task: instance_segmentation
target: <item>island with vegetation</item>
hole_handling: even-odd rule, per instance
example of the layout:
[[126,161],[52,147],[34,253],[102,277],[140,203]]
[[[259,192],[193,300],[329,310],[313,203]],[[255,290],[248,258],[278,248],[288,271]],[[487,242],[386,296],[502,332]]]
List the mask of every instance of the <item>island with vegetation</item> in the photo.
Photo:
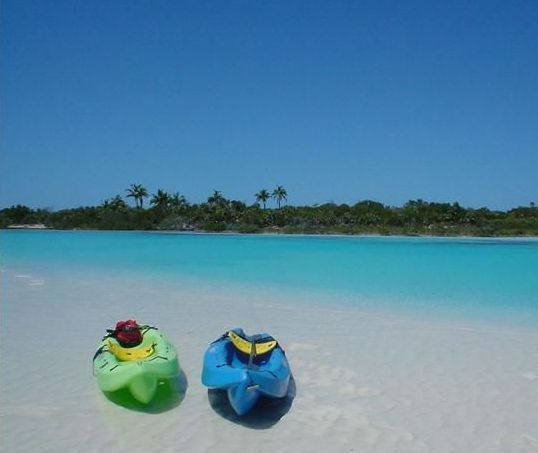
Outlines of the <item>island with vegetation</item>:
[[504,211],[498,210],[465,208],[456,203],[440,203],[421,200],[410,200],[400,207],[388,206],[377,201],[363,200],[351,205],[331,203],[309,206],[287,206],[287,190],[280,185],[271,191],[263,189],[256,193],[252,204],[226,198],[220,191],[214,191],[203,203],[189,203],[183,195],[158,189],[153,195],[141,184],[132,184],[126,191],[125,196],[117,195],[104,201],[101,205],[58,210],[36,209],[21,205],[0,209],[0,228],[41,228],[66,229],[189,231],[257,233],[348,234],[464,236],[538,236],[538,209],[534,203]]

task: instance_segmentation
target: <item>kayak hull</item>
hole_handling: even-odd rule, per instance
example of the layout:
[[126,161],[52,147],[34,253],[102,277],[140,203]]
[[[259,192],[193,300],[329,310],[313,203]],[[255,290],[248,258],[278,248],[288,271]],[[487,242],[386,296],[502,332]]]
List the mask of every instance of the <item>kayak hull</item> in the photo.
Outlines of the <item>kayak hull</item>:
[[[251,410],[260,397],[282,398],[287,395],[291,373],[284,351],[279,346],[264,357],[258,357],[253,363],[249,363],[248,357],[236,350],[228,337],[223,337],[211,344],[205,354],[202,375],[202,383],[209,388],[226,390],[231,407],[239,415],[243,415]],[[243,330],[237,329],[243,335]]]
[[143,333],[143,343],[138,347],[153,351],[149,356],[138,360],[120,360],[112,351],[116,345],[116,340],[112,338],[106,338],[102,341],[94,358],[93,368],[99,388],[104,392],[115,392],[126,388],[135,400],[147,405],[155,396],[159,382],[173,378],[181,373],[175,348],[158,329],[152,328]]

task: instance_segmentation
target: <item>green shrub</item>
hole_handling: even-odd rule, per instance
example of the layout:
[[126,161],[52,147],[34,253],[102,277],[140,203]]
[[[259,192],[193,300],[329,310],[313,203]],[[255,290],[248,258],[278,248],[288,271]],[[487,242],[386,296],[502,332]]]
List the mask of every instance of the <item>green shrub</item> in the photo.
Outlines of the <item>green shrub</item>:
[[208,221],[210,222],[207,222],[202,225],[202,229],[207,232],[221,232],[226,230],[226,224],[223,222]]
[[236,230],[240,233],[252,234],[261,232],[262,230],[259,226],[255,225],[247,224],[241,224]]

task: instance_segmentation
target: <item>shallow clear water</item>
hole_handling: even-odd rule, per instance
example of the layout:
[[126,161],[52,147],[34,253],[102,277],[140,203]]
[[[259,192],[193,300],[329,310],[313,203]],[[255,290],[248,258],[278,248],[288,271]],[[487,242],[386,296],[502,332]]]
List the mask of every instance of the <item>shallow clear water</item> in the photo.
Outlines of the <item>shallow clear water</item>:
[[[414,452],[530,452],[538,445],[538,314],[537,287],[538,241],[457,239],[246,236],[92,232],[0,231],[0,359],[0,452],[42,451],[45,444],[50,451],[141,452],[154,451],[157,438],[160,451],[234,451],[244,445],[256,445],[259,452],[322,451]],[[91,372],[91,359],[107,327],[126,317],[159,326],[177,348],[188,392],[169,404],[134,410],[119,399],[108,400],[100,393]],[[259,411],[258,415],[246,420],[230,417],[230,407],[212,399],[200,380],[202,358],[208,343],[233,326],[242,326],[248,333],[268,332],[283,342],[296,384],[288,403]]]
[[226,284],[301,295],[333,304],[351,304],[364,307],[495,319],[502,319],[538,325],[538,241],[522,239],[477,239],[347,237],[243,235],[170,234],[135,232],[4,231],[0,232],[0,249],[3,269],[64,272],[67,278],[70,272],[100,272],[162,279],[174,282],[193,281],[203,284]]

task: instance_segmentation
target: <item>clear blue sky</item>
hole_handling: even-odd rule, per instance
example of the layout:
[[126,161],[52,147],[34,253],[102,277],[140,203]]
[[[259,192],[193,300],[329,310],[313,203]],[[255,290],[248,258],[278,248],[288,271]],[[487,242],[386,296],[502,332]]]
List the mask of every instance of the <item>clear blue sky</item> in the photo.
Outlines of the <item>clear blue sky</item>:
[[329,201],[353,203],[360,199],[375,199],[394,206],[415,198],[439,201],[460,201],[464,206],[505,208],[538,200],[538,1],[527,1],[210,1],[118,0],[64,1],[2,0],[1,5],[1,105],[0,208],[19,202],[34,207],[64,208],[97,203],[124,190],[131,183],[143,183],[152,193],[158,188],[184,194],[190,201],[201,202],[216,188],[227,197],[253,202],[253,193],[280,183],[288,189],[290,204],[309,204]]

